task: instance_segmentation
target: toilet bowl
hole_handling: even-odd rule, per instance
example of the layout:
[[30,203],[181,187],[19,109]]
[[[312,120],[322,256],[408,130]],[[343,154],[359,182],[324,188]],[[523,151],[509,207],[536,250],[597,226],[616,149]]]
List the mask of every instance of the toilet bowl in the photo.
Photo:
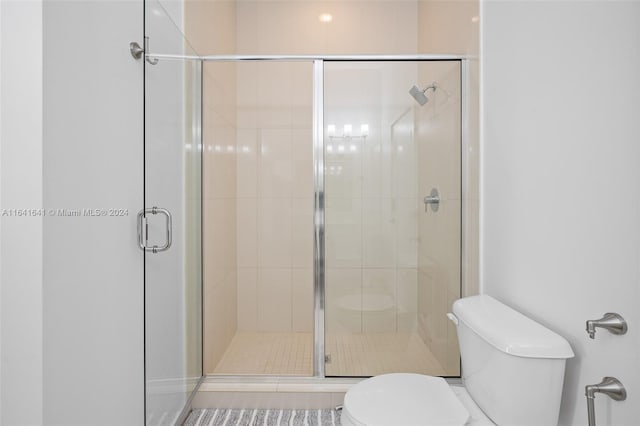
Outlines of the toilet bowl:
[[442,378],[418,374],[402,373],[386,374],[367,379],[355,385],[346,393],[340,422],[345,426],[483,426],[488,425],[511,426],[557,426],[566,360],[574,356],[568,342],[557,334],[489,296],[482,295],[461,299],[455,302],[450,317],[457,327],[462,364],[462,379],[465,386],[451,386]]

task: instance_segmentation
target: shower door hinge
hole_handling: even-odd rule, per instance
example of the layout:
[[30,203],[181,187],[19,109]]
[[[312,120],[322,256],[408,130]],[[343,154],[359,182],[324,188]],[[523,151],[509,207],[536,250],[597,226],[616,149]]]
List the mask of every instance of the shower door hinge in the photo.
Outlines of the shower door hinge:
[[326,354],[324,358],[326,364],[331,364],[332,360],[332,358],[331,354]]

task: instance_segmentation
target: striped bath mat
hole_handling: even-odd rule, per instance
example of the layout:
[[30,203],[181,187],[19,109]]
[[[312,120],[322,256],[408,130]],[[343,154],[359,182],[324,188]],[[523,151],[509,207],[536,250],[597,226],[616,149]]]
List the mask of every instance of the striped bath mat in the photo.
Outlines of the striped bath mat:
[[340,426],[340,413],[332,409],[311,410],[249,409],[197,409],[192,411],[183,426]]

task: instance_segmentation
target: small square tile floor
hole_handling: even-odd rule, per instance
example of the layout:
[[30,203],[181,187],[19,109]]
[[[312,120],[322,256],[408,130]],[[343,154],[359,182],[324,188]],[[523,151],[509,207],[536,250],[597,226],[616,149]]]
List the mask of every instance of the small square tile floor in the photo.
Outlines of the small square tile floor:
[[[341,377],[365,377],[394,372],[412,372],[437,376],[450,375],[457,375],[457,371],[447,373],[417,333],[369,333],[335,334],[328,333],[326,337],[326,352],[332,359],[326,366],[326,375]],[[237,332],[219,363],[211,374],[220,375],[244,375],[313,376],[313,337],[311,333],[287,333]]]

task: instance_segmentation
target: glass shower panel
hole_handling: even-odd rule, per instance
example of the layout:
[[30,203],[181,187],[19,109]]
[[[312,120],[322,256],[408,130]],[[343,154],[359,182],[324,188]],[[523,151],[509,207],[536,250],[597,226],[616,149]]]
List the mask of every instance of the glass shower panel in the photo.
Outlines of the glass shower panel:
[[[201,148],[200,131],[201,109],[201,66],[199,61],[161,60],[156,64],[145,63],[145,148],[144,214],[139,219],[140,243],[148,248],[145,252],[145,349],[146,425],[173,424],[178,421],[192,393],[202,376],[202,315],[201,290],[202,286],[201,201]],[[186,54],[194,54],[186,46],[184,36],[174,24],[175,17],[170,17],[157,1],[146,1],[146,24],[147,34],[155,44],[153,51]]]
[[235,375],[278,375],[311,376],[313,372],[313,145],[312,131],[313,69],[311,61],[213,61],[204,63],[203,105],[204,179],[204,299],[205,307],[204,330],[204,365],[206,374]]
[[[369,376],[394,372],[411,372],[444,376],[459,376],[459,356],[455,329],[446,317],[452,302],[460,297],[461,139],[460,61],[373,61],[369,62],[325,62],[324,125],[325,143],[325,211],[326,309],[325,316],[326,376]],[[422,107],[408,92],[416,84],[421,91],[436,80],[436,89],[424,92],[429,100]],[[437,211],[423,203],[424,196],[429,195],[432,188],[437,188],[441,198]]]

